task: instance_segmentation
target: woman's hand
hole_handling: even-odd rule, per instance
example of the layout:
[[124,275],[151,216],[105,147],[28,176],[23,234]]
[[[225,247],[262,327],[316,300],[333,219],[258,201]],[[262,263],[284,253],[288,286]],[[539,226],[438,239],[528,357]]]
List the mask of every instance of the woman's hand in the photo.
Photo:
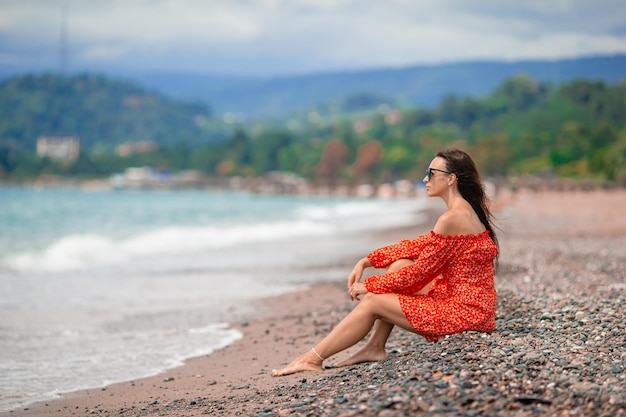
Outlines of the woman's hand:
[[358,300],[357,295],[367,292],[363,283],[362,288],[358,294],[352,294],[353,289],[357,283],[359,285],[365,268],[372,267],[371,263],[367,257],[358,261],[349,275],[348,278],[347,286],[352,300]]
[[349,275],[347,285],[349,290],[355,283],[360,282],[365,268],[371,266],[368,258],[363,258],[358,261]]
[[354,300],[360,301],[359,296],[363,294],[365,294],[369,292],[366,288],[364,283],[358,282],[357,281],[349,290],[349,294],[351,298],[352,301],[356,301]]

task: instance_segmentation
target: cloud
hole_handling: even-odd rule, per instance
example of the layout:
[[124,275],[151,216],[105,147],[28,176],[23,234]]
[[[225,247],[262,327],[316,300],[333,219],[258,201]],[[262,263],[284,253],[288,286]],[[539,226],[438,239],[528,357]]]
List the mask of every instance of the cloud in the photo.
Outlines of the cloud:
[[369,67],[400,66],[477,59],[509,59],[558,58],[584,55],[626,52],[626,10],[618,0],[532,0],[517,3],[492,0],[307,0],[108,0],[0,0],[0,63],[28,62],[54,66],[58,56],[62,15],[65,7],[68,59],[72,67],[100,67],[145,70],[181,70],[220,73],[283,74]]

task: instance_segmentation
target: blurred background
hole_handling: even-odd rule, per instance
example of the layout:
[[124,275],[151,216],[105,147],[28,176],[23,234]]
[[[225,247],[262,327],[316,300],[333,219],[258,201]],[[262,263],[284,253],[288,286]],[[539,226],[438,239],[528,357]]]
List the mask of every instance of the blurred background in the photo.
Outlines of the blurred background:
[[[434,151],[447,146],[460,146],[472,152],[484,174],[517,187],[590,187],[626,185],[626,85],[626,8],[619,0],[567,0],[548,3],[533,0],[516,5],[490,1],[382,1],[242,0],[232,1],[156,0],[118,1],[0,0],[0,180],[8,183],[36,181],[41,185],[70,179],[101,187],[234,186],[253,188],[265,179],[264,191],[293,192],[293,176],[317,187],[344,188],[355,194],[354,185],[419,181]],[[269,172],[290,173],[289,178],[264,178]]]

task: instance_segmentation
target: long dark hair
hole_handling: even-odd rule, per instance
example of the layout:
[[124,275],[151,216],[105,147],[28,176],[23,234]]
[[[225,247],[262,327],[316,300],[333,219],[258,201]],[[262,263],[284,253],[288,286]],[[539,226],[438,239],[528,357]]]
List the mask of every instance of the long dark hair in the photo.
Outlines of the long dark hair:
[[488,200],[478,171],[472,158],[465,152],[458,149],[453,148],[439,151],[435,156],[443,158],[446,162],[446,169],[457,176],[457,180],[458,188],[461,195],[472,207],[483,224],[489,232],[489,234],[494,243],[499,247],[498,241],[494,228],[493,217],[488,206]]

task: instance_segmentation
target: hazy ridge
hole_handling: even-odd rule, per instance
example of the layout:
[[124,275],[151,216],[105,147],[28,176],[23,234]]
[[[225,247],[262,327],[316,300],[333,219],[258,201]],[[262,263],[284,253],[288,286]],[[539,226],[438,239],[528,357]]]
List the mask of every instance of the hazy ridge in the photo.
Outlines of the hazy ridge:
[[367,93],[404,101],[411,105],[421,107],[437,106],[446,95],[481,97],[487,95],[504,80],[520,73],[525,73],[537,80],[561,84],[579,78],[599,80],[612,84],[621,81],[626,75],[626,55],[588,57],[573,59],[506,62],[488,61],[463,62],[437,65],[374,69],[349,72],[333,72],[305,75],[262,78],[173,73],[157,73],[128,75],[131,79],[165,94],[188,99],[199,100],[209,104],[215,113],[234,112],[254,117],[275,116],[309,107],[323,101],[352,94]]

